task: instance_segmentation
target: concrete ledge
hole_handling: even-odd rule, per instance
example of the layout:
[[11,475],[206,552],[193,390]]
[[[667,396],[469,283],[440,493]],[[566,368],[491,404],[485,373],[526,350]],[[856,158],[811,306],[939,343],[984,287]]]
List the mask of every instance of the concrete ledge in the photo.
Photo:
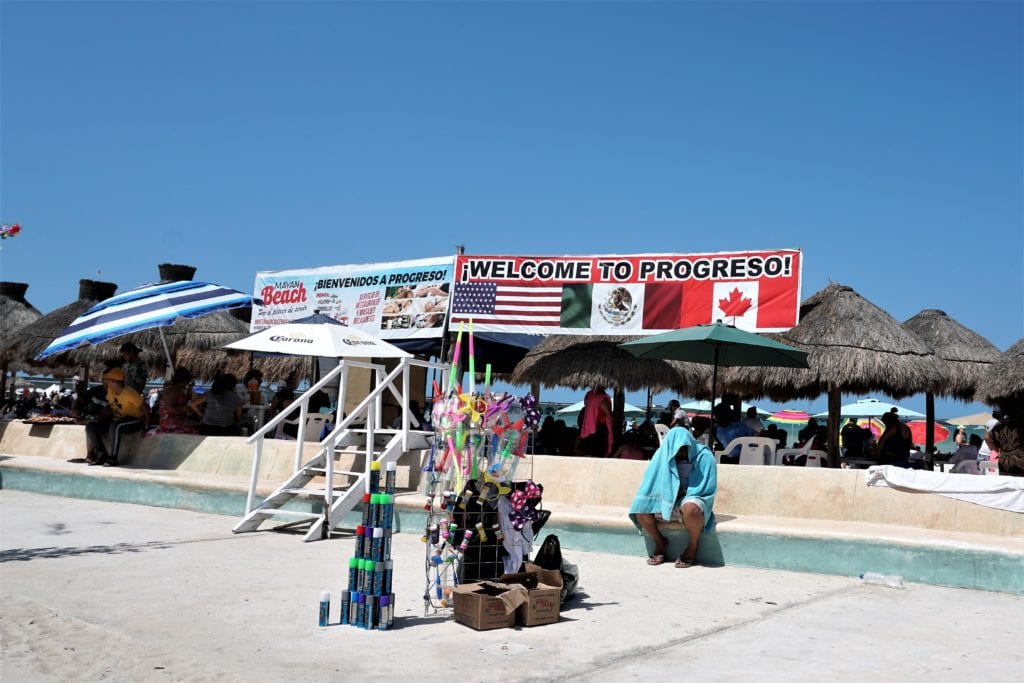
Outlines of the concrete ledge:
[[[718,528],[702,537],[698,560],[711,566],[724,564],[850,575],[872,570],[900,574],[912,581],[1024,594],[1024,516],[934,495],[866,487],[861,471],[725,466],[719,468]],[[67,463],[66,458],[84,456],[84,435],[82,426],[34,426],[0,422],[0,453],[20,453],[0,458],[0,487],[47,494],[180,508],[240,517],[243,511],[253,449],[243,438],[166,435],[135,440],[127,467],[103,468]],[[645,469],[645,462],[535,455],[519,464],[517,479],[532,478],[545,485],[544,506],[554,514],[540,536],[556,532],[565,548],[630,555],[640,554],[644,541],[625,514]],[[266,441],[258,491],[266,495],[291,474],[296,442]],[[425,522],[426,497],[412,489],[396,497],[398,525],[419,535]],[[417,451],[403,455],[401,484],[418,489],[427,452]],[[679,554],[685,537],[681,526],[666,524],[670,557]],[[353,452],[342,456],[338,469],[361,469],[361,454]],[[308,503],[291,509],[317,510]],[[353,526],[359,521],[357,514],[345,520]]]

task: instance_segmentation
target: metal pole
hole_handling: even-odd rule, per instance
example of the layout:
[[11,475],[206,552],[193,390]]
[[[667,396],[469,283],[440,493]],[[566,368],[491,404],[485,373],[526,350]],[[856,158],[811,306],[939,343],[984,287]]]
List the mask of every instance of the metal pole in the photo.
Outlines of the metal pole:
[[160,336],[161,341],[168,362],[168,366],[170,371],[172,377],[174,372],[174,367],[170,352],[163,332],[163,327],[159,325],[158,329]]
[[[450,340],[450,312],[445,318],[442,333],[442,341],[439,360],[443,363],[447,361],[451,362],[449,355],[453,349]],[[456,245],[456,256],[460,256],[464,254],[465,249],[464,245]],[[454,295],[455,280],[457,281],[457,273],[453,273],[453,291],[450,293],[453,298]]]
[[400,363],[402,367],[402,404],[400,407],[402,419],[402,444],[403,452],[408,451],[409,431],[410,422],[409,417],[409,400],[410,386],[409,365],[406,358],[401,358]]
[[715,435],[714,430],[714,416],[715,400],[717,389],[718,359],[719,361],[719,345],[716,343],[714,347],[713,366],[713,374],[712,389],[710,405],[710,431],[708,445],[713,455],[715,451],[714,446]]

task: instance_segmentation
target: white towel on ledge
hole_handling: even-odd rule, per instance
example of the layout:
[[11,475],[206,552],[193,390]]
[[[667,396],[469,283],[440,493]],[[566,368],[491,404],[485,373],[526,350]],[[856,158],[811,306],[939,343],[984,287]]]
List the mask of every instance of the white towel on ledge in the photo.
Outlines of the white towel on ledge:
[[865,474],[867,486],[885,486],[907,491],[933,493],[989,507],[1020,513],[1024,513],[1024,478],[1011,476],[982,476],[907,469],[893,466],[875,466],[868,469]]

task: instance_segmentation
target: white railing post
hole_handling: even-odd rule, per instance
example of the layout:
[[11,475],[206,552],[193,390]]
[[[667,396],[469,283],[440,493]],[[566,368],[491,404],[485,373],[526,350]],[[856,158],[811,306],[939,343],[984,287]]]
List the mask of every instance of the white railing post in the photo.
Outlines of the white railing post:
[[298,471],[301,467],[304,442],[305,438],[305,427],[308,414],[308,390],[307,395],[300,403],[300,408],[297,432],[297,440],[294,465],[294,471]]
[[349,366],[347,360],[341,360],[341,368],[340,381],[338,395],[338,401],[335,426],[340,425],[344,413],[347,396],[347,390]]
[[[376,394],[375,407],[375,423],[379,429],[382,424],[382,405],[383,391]],[[375,372],[376,387],[380,387],[383,383],[383,369],[378,368]]]
[[374,459],[375,442],[374,429],[374,415],[372,410],[367,410],[366,429],[366,449],[364,473],[364,479],[365,493],[370,493],[370,478],[371,464]]
[[402,358],[401,363],[403,368],[402,375],[402,403],[401,407],[402,415],[402,442],[403,452],[408,451],[409,433],[409,427],[410,423],[409,416],[409,406],[410,380],[409,371],[410,367],[406,359]]
[[325,468],[326,474],[325,499],[326,511],[325,509],[326,530],[329,535],[332,527],[331,522],[331,512],[333,504],[333,471],[335,448],[336,432],[332,432],[325,447]]
[[258,476],[261,460],[263,441],[262,435],[255,443],[254,448],[254,453],[250,484],[247,496],[246,505],[246,516],[253,511],[254,505],[255,494],[258,480]]

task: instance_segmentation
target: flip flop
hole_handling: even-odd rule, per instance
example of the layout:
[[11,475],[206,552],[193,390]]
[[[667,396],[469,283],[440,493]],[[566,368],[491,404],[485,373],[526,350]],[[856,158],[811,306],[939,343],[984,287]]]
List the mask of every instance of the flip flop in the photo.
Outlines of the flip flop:
[[83,464],[88,462],[87,459],[83,458],[73,458],[66,461],[70,463]]
[[694,565],[695,561],[692,559],[686,559],[681,557],[676,560],[674,564],[675,568],[688,568]]
[[665,560],[664,555],[660,554],[655,554],[647,557],[647,564],[653,566],[662,564]]

